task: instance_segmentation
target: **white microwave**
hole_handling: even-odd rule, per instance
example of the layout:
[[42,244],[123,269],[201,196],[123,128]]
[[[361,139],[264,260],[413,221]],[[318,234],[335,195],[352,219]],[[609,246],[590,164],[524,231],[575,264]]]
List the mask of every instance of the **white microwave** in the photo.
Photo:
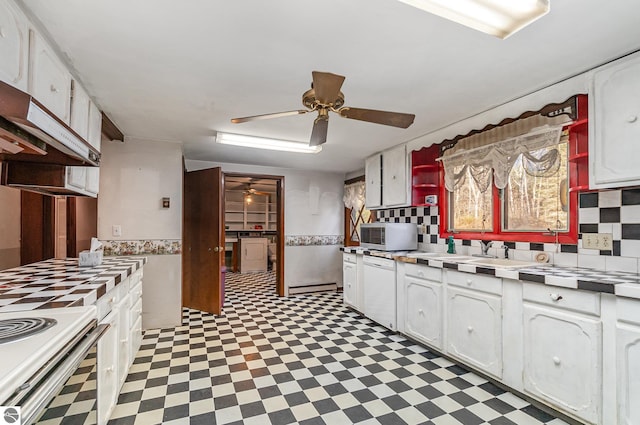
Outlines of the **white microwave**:
[[377,222],[375,223],[366,223],[361,225],[361,237],[360,246],[364,248],[375,249],[385,251],[417,250],[417,224],[413,223],[395,223]]

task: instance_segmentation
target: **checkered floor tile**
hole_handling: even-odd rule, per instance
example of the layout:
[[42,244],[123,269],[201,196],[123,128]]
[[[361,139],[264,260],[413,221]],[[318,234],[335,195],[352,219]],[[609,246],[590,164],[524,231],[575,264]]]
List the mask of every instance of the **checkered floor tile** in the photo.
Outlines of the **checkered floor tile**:
[[[323,293],[284,298],[276,297],[273,273],[244,275],[227,273],[227,296],[223,315],[219,317],[185,308],[182,327],[146,331],[142,345],[123,387],[109,424],[247,424],[443,424],[501,424],[565,424],[559,420],[461,367],[375,324],[344,307],[339,293]],[[40,419],[40,424],[95,424],[94,401],[90,400],[95,386],[94,359],[89,357]]]

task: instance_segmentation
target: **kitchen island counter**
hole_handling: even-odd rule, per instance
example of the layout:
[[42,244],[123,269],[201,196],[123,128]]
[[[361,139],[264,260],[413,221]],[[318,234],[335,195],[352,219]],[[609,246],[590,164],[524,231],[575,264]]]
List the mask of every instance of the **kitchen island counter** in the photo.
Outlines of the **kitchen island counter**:
[[90,305],[95,304],[98,299],[122,282],[146,263],[146,257],[105,257],[101,265],[94,267],[79,267],[77,258],[57,259],[52,259],[6,270],[0,271],[0,313],[7,312]]

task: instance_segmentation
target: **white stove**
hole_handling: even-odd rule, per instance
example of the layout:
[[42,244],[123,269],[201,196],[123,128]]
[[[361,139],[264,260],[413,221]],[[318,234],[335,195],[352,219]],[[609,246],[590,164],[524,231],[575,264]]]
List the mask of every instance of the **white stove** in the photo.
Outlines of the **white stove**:
[[[0,383],[0,405],[18,401],[16,394],[27,395],[32,392],[37,393],[38,387],[50,380],[49,373],[56,369],[69,352],[84,341],[86,335],[93,331],[97,312],[95,306],[73,307],[0,313]],[[31,335],[25,336],[17,335],[23,330],[32,329],[36,329]],[[46,368],[47,379],[38,379],[45,375]]]

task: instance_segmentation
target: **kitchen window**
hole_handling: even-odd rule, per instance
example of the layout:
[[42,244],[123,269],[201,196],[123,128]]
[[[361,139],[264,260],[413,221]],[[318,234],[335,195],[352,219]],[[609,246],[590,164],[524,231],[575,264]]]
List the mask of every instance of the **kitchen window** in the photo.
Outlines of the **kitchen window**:
[[570,196],[569,185],[571,168],[569,158],[569,133],[564,123],[560,125],[539,127],[522,134],[491,143],[464,144],[450,155],[443,155],[445,206],[443,210],[444,223],[441,237],[452,235],[458,238],[522,241],[555,242],[557,235],[563,243],[575,243],[576,223],[571,222],[571,201],[577,196]]

